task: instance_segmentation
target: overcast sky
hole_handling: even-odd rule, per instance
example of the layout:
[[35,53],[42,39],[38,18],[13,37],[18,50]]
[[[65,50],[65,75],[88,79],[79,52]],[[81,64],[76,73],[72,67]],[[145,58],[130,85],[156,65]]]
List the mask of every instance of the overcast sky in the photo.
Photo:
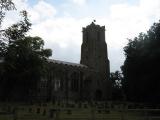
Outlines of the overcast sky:
[[111,71],[120,70],[120,66],[124,63],[124,57],[123,48],[127,43],[127,38],[133,38],[137,36],[141,32],[146,32],[152,24],[160,19],[160,0],[13,0],[16,5],[17,11],[12,12],[8,12],[6,17],[3,23],[3,26],[8,26],[14,23],[20,19],[19,15],[19,11],[24,9],[28,11],[30,20],[32,24],[32,28],[29,34],[33,36],[39,36],[43,38],[45,42],[45,47],[53,49],[53,54],[52,58],[65,61],[79,63],[80,59],[80,52],[82,40],[82,27],[84,27],[91,23],[96,18],[96,23],[102,26],[105,25],[106,29],[106,40],[108,47],[108,52],[110,63]]

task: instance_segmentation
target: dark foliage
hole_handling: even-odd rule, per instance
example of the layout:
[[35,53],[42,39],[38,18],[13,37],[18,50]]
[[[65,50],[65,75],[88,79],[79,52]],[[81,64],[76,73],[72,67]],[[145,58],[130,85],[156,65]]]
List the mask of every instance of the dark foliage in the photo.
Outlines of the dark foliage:
[[146,34],[142,33],[139,34],[139,36],[134,38],[133,40],[129,39],[128,45],[124,47],[124,50],[126,58],[123,66],[121,67],[123,72],[124,78],[123,82],[122,82],[124,90],[127,96],[127,99],[131,101],[142,102],[159,102],[160,100],[160,77],[159,79],[160,70],[159,72],[160,64],[160,22],[156,23],[154,23]]
[[15,6],[13,2],[11,1],[13,0],[0,0],[0,27],[2,22],[2,21],[5,16],[5,12],[10,10],[14,10],[15,8]]
[[110,78],[112,85],[111,83],[112,87],[112,100],[115,101],[121,101],[125,98],[124,97],[122,89],[122,84],[121,83],[123,79],[122,73],[119,72],[121,71],[117,71],[110,73]]
[[37,84],[37,80],[39,80],[45,73],[47,68],[46,67],[47,62],[46,61],[49,56],[51,56],[52,52],[50,49],[45,49],[43,48],[44,44],[44,41],[39,37],[31,37],[26,35],[29,30],[30,30],[31,24],[28,19],[26,10],[21,12],[21,13],[23,20],[19,22],[16,24],[14,24],[3,32],[3,40],[1,41],[0,48],[0,55],[2,59],[3,57],[3,62],[0,63],[2,68],[1,72],[0,70],[1,75],[0,86],[0,91],[1,99],[6,100],[12,100],[17,101],[17,100],[22,101],[29,100],[27,99],[33,95],[34,97],[34,93],[36,93]]

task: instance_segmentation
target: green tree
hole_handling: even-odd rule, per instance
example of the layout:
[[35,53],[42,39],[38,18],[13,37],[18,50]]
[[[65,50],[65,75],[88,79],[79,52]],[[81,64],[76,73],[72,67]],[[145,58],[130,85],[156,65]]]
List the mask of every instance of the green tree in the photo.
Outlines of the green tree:
[[110,78],[112,85],[111,83],[112,87],[112,100],[119,100],[117,101],[122,100],[123,100],[123,94],[122,87],[122,83],[121,83],[123,79],[122,73],[119,71],[114,71],[116,72],[111,72],[110,74]]
[[6,99],[21,100],[25,100],[29,97],[30,93],[36,91],[37,82],[45,73],[47,69],[46,66],[48,57],[52,55],[52,51],[49,49],[44,49],[44,41],[39,37],[35,37],[27,36],[27,32],[30,30],[31,24],[29,21],[26,11],[22,11],[21,14],[23,18],[23,20],[13,25],[7,29],[5,31],[3,35],[5,40],[5,47],[4,52],[3,50],[1,54],[4,56],[4,63],[3,61],[5,71],[3,75],[4,75],[4,80],[3,80],[1,85],[2,91],[1,95]]
[[13,2],[11,1],[13,0],[0,0],[0,27],[2,22],[2,21],[5,16],[6,11],[13,10],[15,9],[15,6]]
[[5,16],[6,11],[14,10],[15,8],[15,6],[13,2],[11,1],[13,0],[0,0],[0,81],[2,81],[3,77],[4,69],[4,65],[2,64],[3,60],[3,56],[4,58],[3,53],[5,52],[6,48],[6,44],[3,37],[4,30],[1,29],[1,24],[3,20],[3,19]]
[[3,56],[3,52],[4,53],[6,48],[6,44],[3,36],[4,32],[5,31],[1,29],[1,26],[3,19],[5,16],[6,11],[15,10],[16,9],[14,3],[13,4],[12,0],[0,0],[0,60],[1,60]]
[[127,96],[128,100],[134,101],[145,102],[158,102],[160,99],[160,95],[158,91],[160,91],[160,81],[159,77],[160,71],[159,73],[160,63],[159,64],[160,56],[160,22],[156,23],[154,23],[146,34],[142,33],[140,33],[138,37],[136,37],[132,40],[130,39],[128,43],[124,48],[124,50],[126,58],[123,66],[122,67],[123,74],[124,76],[124,80],[122,81],[123,87]]

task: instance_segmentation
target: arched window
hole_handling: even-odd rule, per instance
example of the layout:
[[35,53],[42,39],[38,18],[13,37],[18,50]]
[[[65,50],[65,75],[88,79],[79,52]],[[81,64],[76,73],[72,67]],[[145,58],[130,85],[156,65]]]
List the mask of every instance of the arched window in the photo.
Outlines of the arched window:
[[79,83],[78,85],[79,81],[78,83],[79,80],[79,76],[78,73],[74,72],[71,76],[71,90],[77,92],[79,88]]
[[56,91],[58,91],[59,90],[61,85],[60,84],[60,79],[56,78],[55,77],[54,89]]

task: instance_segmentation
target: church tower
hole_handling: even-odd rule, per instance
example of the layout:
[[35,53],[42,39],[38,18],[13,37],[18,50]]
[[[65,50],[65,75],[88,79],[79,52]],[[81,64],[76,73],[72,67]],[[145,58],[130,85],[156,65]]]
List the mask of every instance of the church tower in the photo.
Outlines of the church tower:
[[107,49],[107,45],[105,41],[105,26],[96,25],[93,21],[91,24],[84,28],[83,29],[83,41],[81,47],[81,59],[80,63],[85,65],[89,67],[90,69],[95,71],[100,75],[102,80],[108,80],[109,78],[110,69],[109,64]]

